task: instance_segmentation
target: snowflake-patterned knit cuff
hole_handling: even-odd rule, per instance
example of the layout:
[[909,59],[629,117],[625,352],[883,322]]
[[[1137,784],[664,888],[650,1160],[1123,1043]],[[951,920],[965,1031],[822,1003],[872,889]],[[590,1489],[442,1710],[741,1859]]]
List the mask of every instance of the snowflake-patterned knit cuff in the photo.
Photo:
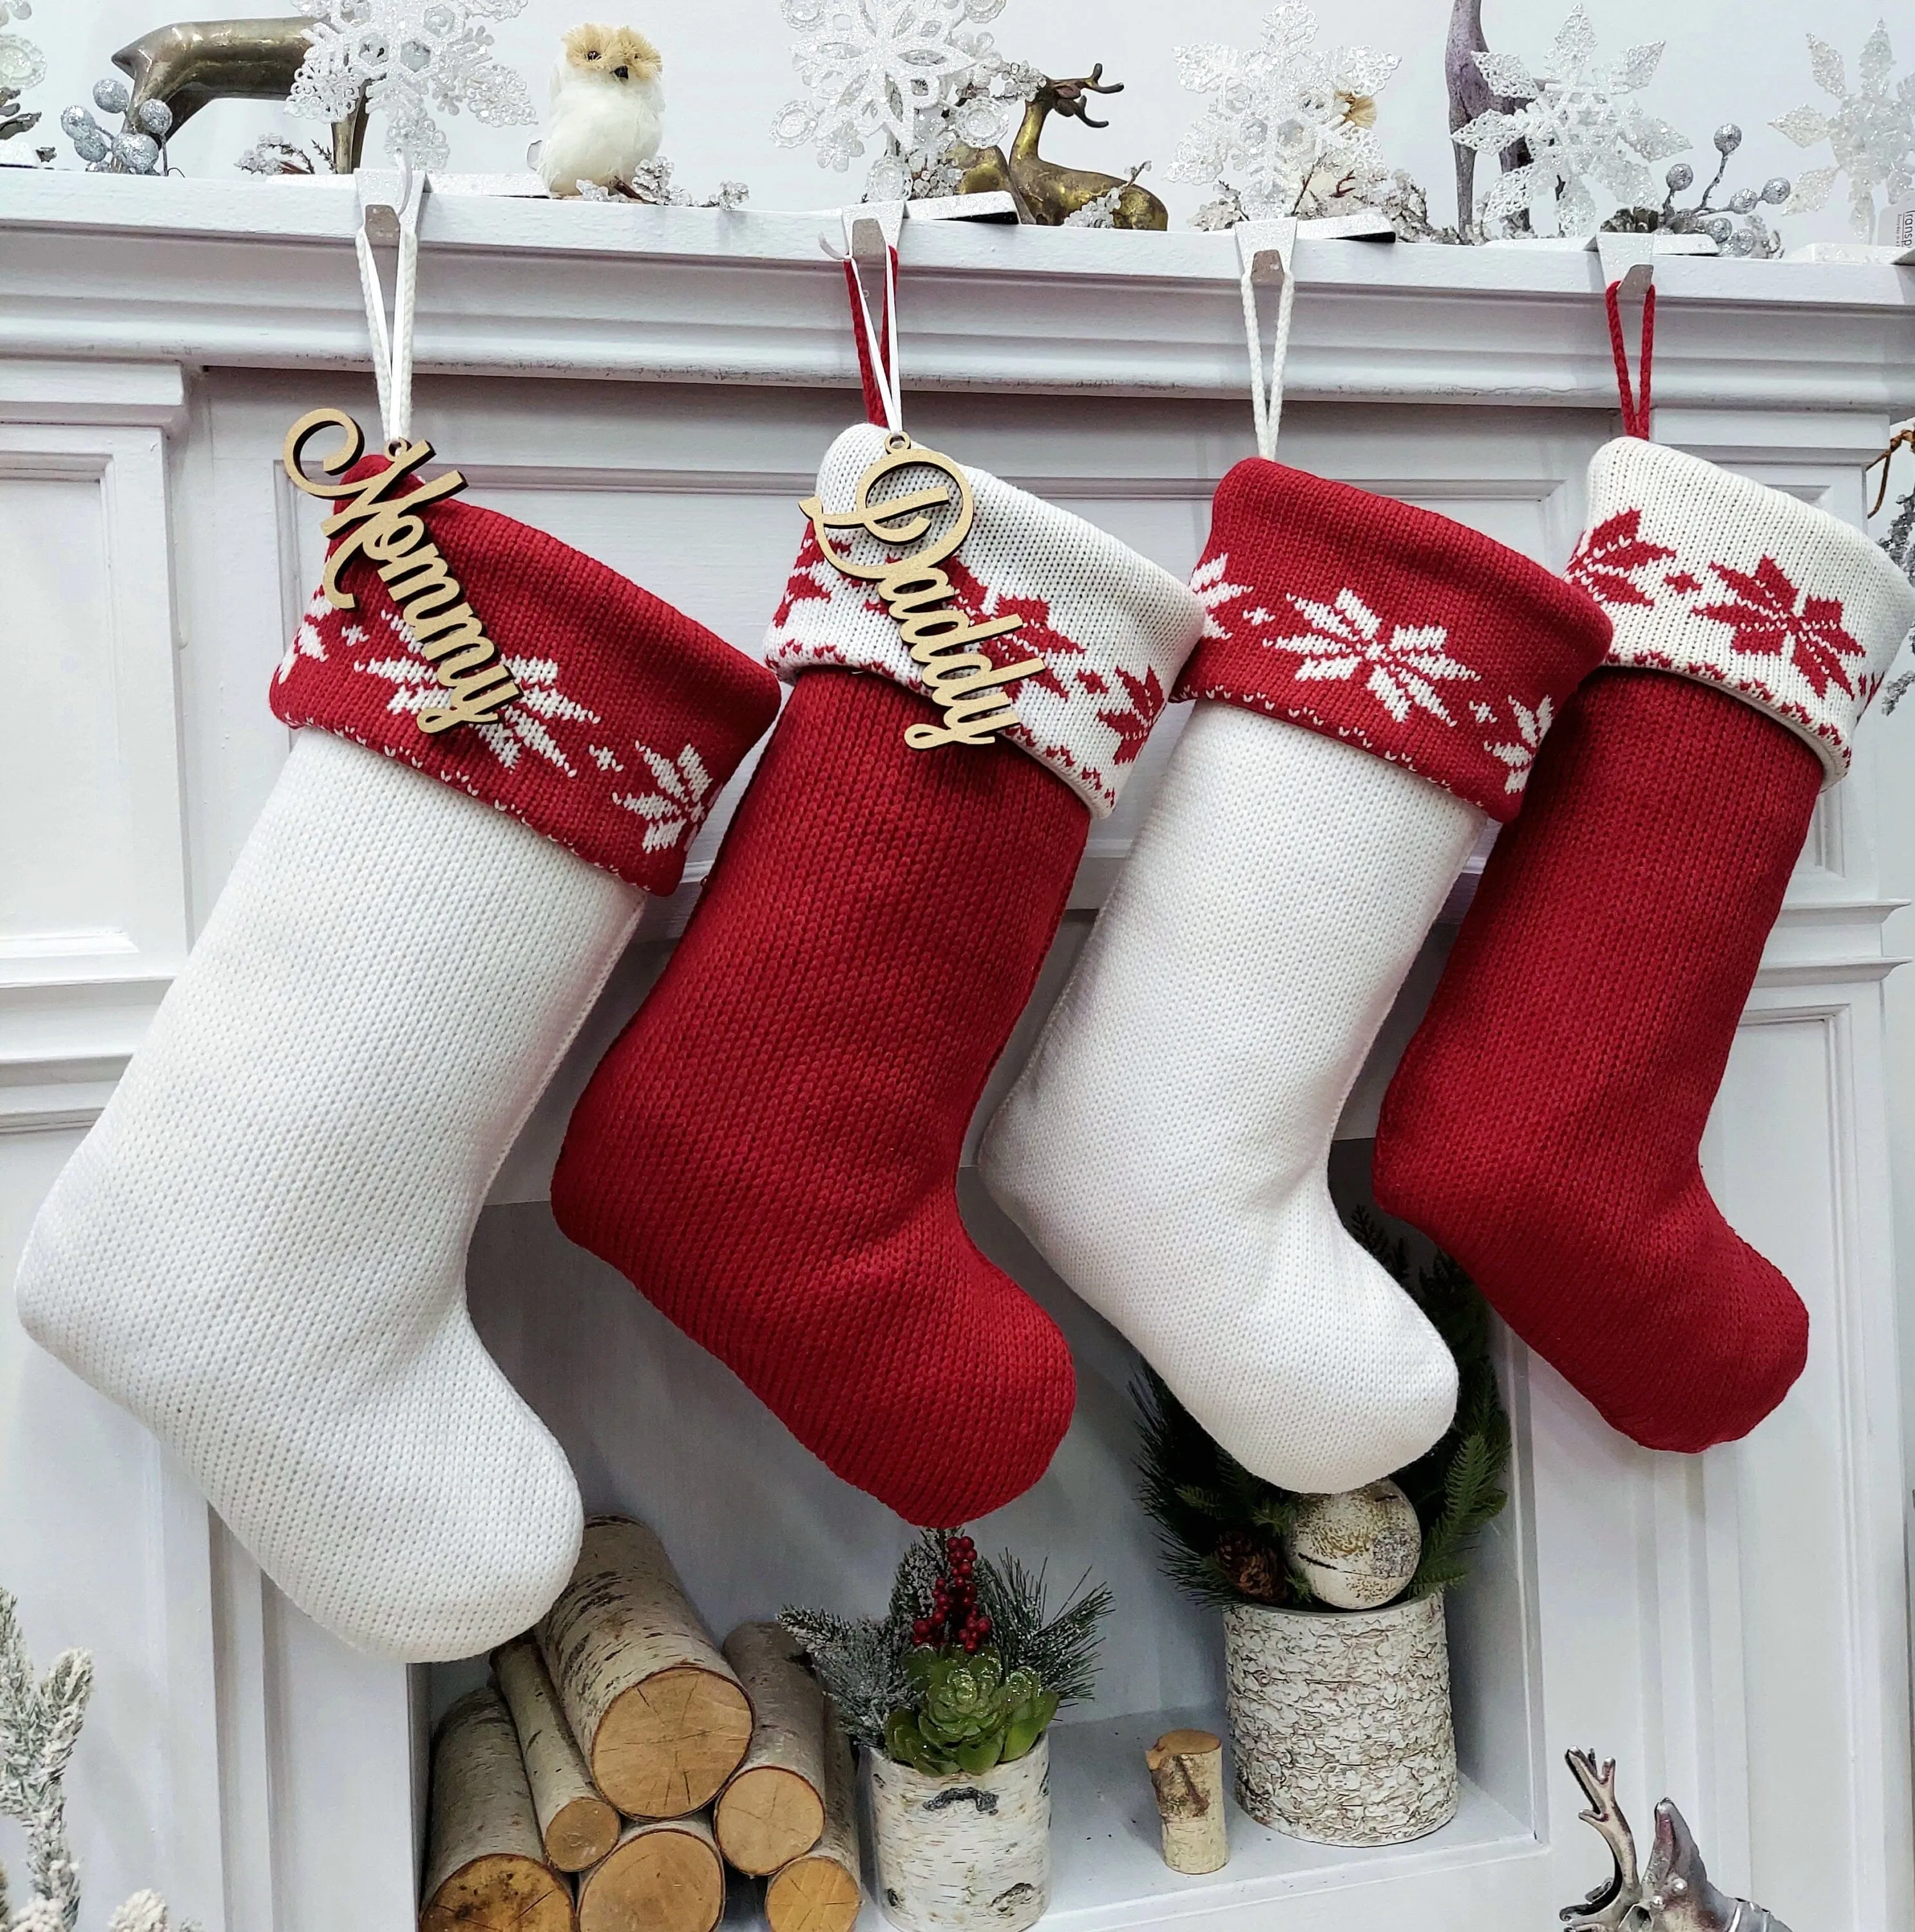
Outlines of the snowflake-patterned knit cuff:
[[[421,512],[430,536],[518,689],[490,718],[428,734],[419,716],[449,697],[371,562],[356,555],[339,574],[356,608],[342,610],[316,592],[274,678],[271,708],[289,726],[315,726],[380,751],[521,820],[590,862],[653,893],[668,893],[678,884],[689,846],[724,783],[777,713],[777,682],[743,652],[599,562],[517,520],[465,502],[440,500]],[[353,482],[384,462],[375,458],[347,473]]]
[[1589,468],[1589,526],[1565,572],[1605,605],[1613,626],[1608,664],[1662,670],[1720,685],[1801,735],[1822,757],[1829,785],[1847,772],[1854,728],[1915,617],[1915,590],[1864,532],[1796,499],[1673,448],[1624,437],[1599,448]]
[[1442,516],[1258,458],[1236,464],[1217,487],[1208,546],[1190,581],[1209,612],[1205,635],[1174,695],[1229,701],[1353,743],[1440,785],[1501,821],[1516,815],[1535,754],[1561,703],[1603,656],[1610,627],[1593,602],[1527,558]]
[[[1001,687],[1020,721],[1001,736],[1052,770],[1100,818],[1111,812],[1203,622],[1203,609],[1184,584],[1094,526],[981,470],[963,466],[974,497],[974,521],[959,550],[941,565],[953,588],[953,606],[973,623],[1016,614],[1021,627],[969,645],[1000,668],[1038,658],[1044,669]],[[846,577],[824,556],[809,524],[791,577],[766,636],[767,662],[787,681],[808,669],[833,665],[881,674],[922,693],[923,675],[900,639],[899,628],[869,585]],[[818,476],[818,496],[827,512],[849,508],[862,476],[885,450],[884,429],[860,424],[842,433],[827,453]],[[850,537],[849,555],[874,562],[890,554],[860,530]],[[923,487],[923,472],[901,475],[899,489]]]

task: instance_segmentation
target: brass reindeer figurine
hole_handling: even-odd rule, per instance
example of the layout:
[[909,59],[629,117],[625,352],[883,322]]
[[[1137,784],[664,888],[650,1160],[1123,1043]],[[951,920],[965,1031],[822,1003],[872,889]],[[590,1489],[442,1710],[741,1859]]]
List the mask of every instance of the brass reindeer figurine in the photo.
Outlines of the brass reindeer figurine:
[[[129,114],[147,100],[159,100],[172,110],[173,131],[211,100],[224,98],[284,100],[309,48],[311,22],[304,18],[264,18],[180,22],[155,29],[117,52],[112,58],[131,82]],[[332,126],[332,160],[335,172],[352,172],[359,164],[365,132],[366,111],[363,97],[353,113]]]
[[956,158],[966,171],[961,186],[965,194],[1004,190],[1013,194],[1021,220],[1038,225],[1061,225],[1067,217],[1100,196],[1117,191],[1112,225],[1121,229],[1163,230],[1168,227],[1168,212],[1162,202],[1130,179],[1048,162],[1037,152],[1042,130],[1051,113],[1077,119],[1091,128],[1109,125],[1088,116],[1086,97],[1122,92],[1123,83],[1101,84],[1102,63],[1097,63],[1088,76],[1046,80],[1028,104],[1008,155],[1000,148],[956,149]]
[[1604,1762],[1598,1771],[1593,1754],[1571,1750],[1565,1759],[1590,1804],[1578,1816],[1593,1826],[1610,1847],[1615,1865],[1612,1876],[1580,1903],[1559,1911],[1567,1932],[1788,1932],[1788,1928],[1765,1909],[1745,1900],[1728,1898],[1712,1883],[1692,1836],[1676,1807],[1666,1798],[1656,1806],[1654,1844],[1646,1869],[1639,1872],[1633,1834],[1616,1799],[1614,1762]]

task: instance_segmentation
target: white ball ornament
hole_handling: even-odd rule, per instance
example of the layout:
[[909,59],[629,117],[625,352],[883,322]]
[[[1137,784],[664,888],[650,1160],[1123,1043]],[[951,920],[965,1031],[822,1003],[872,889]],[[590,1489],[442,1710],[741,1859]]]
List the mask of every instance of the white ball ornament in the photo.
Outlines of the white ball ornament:
[[1385,1478],[1352,1491],[1304,1497],[1292,1526],[1283,1539],[1285,1556],[1320,1604],[1340,1610],[1369,1610],[1388,1604],[1409,1586],[1421,1557],[1421,1528],[1414,1508],[1400,1487]]

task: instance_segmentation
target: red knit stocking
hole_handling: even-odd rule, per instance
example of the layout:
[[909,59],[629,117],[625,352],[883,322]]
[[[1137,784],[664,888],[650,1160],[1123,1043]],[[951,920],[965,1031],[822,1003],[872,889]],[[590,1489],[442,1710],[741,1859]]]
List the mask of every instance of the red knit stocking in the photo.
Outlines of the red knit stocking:
[[[726,1363],[837,1473],[921,1525],[954,1525],[1008,1502],[1041,1476],[1071,1417],[1075,1387],[1067,1346],[1048,1317],[974,1249],[959,1220],[954,1188],[963,1135],[986,1078],[1028,996],[1060,921],[1094,812],[1107,810],[1202,621],[1188,590],[1098,532],[978,472],[976,523],[951,571],[967,614],[1021,613],[1002,664],[1040,658],[1043,673],[1007,687],[1023,722],[994,743],[911,748],[906,729],[938,719],[881,604],[807,544],[773,629],[773,658],[797,686],[739,808],[683,940],[647,1002],[598,1070],[575,1112],[553,1186],[553,1208],[566,1233],[619,1268],[675,1322]],[[820,480],[826,502],[843,502],[884,437],[862,428],[839,440]]]
[[1650,1447],[1694,1450],[1742,1436],[1778,1402],[1803,1366],[1806,1312],[1782,1275],[1729,1228],[1703,1185],[1698,1147],[1767,933],[1779,907],[1823,776],[1820,760],[1799,737],[1733,696],[1657,672],[1600,671],[1571,701],[1533,770],[1523,815],[1500,836],[1431,1009],[1388,1090],[1376,1144],[1376,1198],[1460,1258],[1509,1324],[1625,1432]]
[[1724,1221],[1700,1174],[1699,1142],[1819,788],[1846,770],[1852,729],[1915,610],[1906,584],[1861,534],[1821,512],[1676,452],[1635,440],[1608,445],[1591,467],[1592,524],[1568,572],[1607,606],[1615,628],[1608,663],[1572,699],[1535,759],[1522,817],[1500,836],[1433,1001],[1385,1096],[1376,1152],[1376,1197],[1458,1256],[1512,1327],[1622,1430],[1648,1447],[1694,1450],[1744,1435],[1779,1402],[1804,1364],[1808,1316],[1786,1280]]
[[1007,746],[937,758],[905,747],[905,727],[935,715],[928,704],[884,680],[821,670],[800,680],[731,826],[701,902],[665,975],[593,1078],[575,1114],[553,1188],[554,1210],[567,1234],[622,1268],[671,1318],[728,1364],[833,1469],[918,1522],[956,1524],[1016,1495],[1041,1474],[1071,1416],[1074,1384],[1067,1348],[1047,1316],[974,1248],[959,1222],[954,1188],[963,1134],[986,1078],[1028,998],[1061,917],[1090,821],[1083,804],[1035,762]]

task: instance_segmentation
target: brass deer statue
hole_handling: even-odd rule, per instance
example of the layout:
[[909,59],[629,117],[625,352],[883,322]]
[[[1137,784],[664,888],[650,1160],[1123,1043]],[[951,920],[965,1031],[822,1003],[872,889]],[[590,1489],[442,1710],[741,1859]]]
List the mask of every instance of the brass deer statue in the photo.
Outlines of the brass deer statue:
[[1615,1867],[1611,1877],[1577,1904],[1562,1908],[1559,1915],[1568,1932],[1789,1932],[1781,1920],[1749,1900],[1728,1898],[1712,1883],[1690,1831],[1674,1804],[1665,1798],[1655,1808],[1655,1838],[1647,1867],[1640,1870],[1632,1832],[1616,1799],[1614,1762],[1598,1767],[1593,1753],[1571,1750],[1565,1760],[1590,1804],[1578,1816],[1593,1826],[1610,1847]]
[[955,157],[965,171],[962,185],[963,193],[1008,190],[1017,206],[1020,220],[1038,225],[1062,225],[1066,218],[1103,195],[1117,192],[1112,225],[1122,229],[1162,230],[1168,228],[1168,212],[1160,200],[1136,185],[1135,180],[1056,164],[1044,160],[1037,150],[1042,130],[1052,112],[1096,129],[1109,125],[1089,116],[1087,97],[1122,92],[1123,83],[1102,83],[1100,62],[1088,76],[1045,81],[1029,102],[1007,156],[1001,148],[957,148]]
[[[129,114],[147,100],[160,100],[172,110],[173,131],[212,100],[224,98],[285,100],[309,47],[311,21],[304,18],[263,18],[180,22],[155,29],[114,53],[113,60],[131,82]],[[335,172],[351,172],[359,164],[365,134],[366,111],[363,97],[356,112],[332,126],[332,160]]]

